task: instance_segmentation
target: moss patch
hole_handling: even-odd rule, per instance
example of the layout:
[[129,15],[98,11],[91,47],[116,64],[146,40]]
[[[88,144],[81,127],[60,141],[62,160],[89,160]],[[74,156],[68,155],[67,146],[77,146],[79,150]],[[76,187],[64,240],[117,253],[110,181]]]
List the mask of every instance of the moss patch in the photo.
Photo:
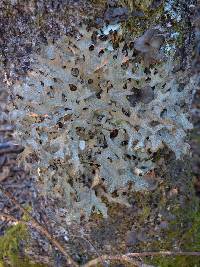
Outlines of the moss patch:
[[162,4],[156,8],[152,9],[148,7],[150,6],[152,1],[141,1],[125,0],[121,0],[120,2],[123,6],[127,6],[130,10],[130,14],[131,14],[129,18],[123,25],[124,33],[128,32],[130,35],[130,32],[135,36],[137,37],[143,34],[143,32],[153,25],[159,23],[164,12],[163,4]]
[[[162,239],[158,242],[153,242],[151,246],[152,250],[163,251],[169,250],[174,251],[200,251],[200,214],[199,199],[195,195],[193,184],[193,179],[188,179],[188,183],[186,184],[188,196],[187,195],[183,206],[180,202],[176,201],[172,207],[172,212],[175,216],[175,219],[170,222],[168,230],[164,234]],[[159,267],[172,267],[176,266],[187,267],[196,267],[200,266],[200,257],[196,256],[183,256],[169,257],[155,257],[152,259],[148,259],[147,262]]]
[[45,265],[37,263],[32,263],[29,258],[23,255],[22,249],[29,239],[28,231],[27,230],[26,225],[22,224],[23,223],[19,223],[17,224],[12,226],[8,228],[4,235],[0,237],[0,267],[5,267],[9,266],[14,267],[45,267]]

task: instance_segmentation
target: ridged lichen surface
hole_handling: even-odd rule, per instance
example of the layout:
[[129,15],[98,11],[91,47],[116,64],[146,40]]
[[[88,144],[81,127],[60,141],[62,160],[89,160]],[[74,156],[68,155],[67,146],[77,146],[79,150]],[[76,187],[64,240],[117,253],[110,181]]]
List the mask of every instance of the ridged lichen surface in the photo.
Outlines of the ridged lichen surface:
[[[152,175],[156,166],[153,158],[155,153],[164,148],[173,152],[177,160],[189,152],[189,146],[185,140],[187,130],[192,128],[189,118],[188,112],[195,87],[195,79],[186,77],[183,70],[174,71],[175,61],[173,47],[165,42],[165,34],[162,29],[157,28],[146,31],[142,36],[127,43],[120,39],[121,31],[120,24],[104,27],[100,30],[88,29],[82,25],[76,37],[64,37],[54,43],[49,41],[47,45],[42,47],[40,53],[33,55],[32,68],[24,79],[17,82],[11,90],[12,100],[9,105],[11,121],[16,121],[16,138],[24,145],[25,149],[20,158],[38,182],[40,193],[64,202],[63,206],[67,211],[67,221],[78,220],[83,217],[89,218],[92,212],[97,211],[107,218],[107,208],[104,198],[129,206],[127,193],[133,191],[140,191],[149,190],[152,186]],[[138,61],[138,54],[142,57]]]

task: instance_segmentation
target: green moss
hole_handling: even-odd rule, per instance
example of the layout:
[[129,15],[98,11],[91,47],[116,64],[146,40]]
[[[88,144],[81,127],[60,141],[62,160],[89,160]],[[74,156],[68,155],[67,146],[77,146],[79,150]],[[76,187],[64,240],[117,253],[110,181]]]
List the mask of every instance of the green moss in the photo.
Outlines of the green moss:
[[198,130],[197,132],[195,128],[191,133],[190,135],[190,139],[194,141],[199,144],[200,144],[200,136],[198,132]]
[[146,207],[143,207],[141,214],[141,216],[140,216],[143,223],[149,216],[151,211],[151,208],[148,206],[144,206]]
[[18,224],[11,227],[6,231],[5,235],[0,238],[0,258],[2,262],[5,258],[9,260],[10,261],[12,266],[15,266],[16,258],[18,255],[20,247],[20,242],[23,240],[27,239],[27,232],[24,225],[22,224]]
[[155,261],[154,259],[153,264],[157,267],[199,267],[200,265],[200,259],[196,258],[195,260],[193,257],[185,256],[177,256],[175,257],[160,257]]
[[[178,211],[179,215],[180,216],[176,222],[171,225],[171,232],[169,232],[165,245],[162,245],[162,249],[166,250],[170,249],[170,243],[176,240],[181,248],[182,251],[200,251],[200,212],[187,212],[184,216],[185,210],[183,211]],[[177,266],[186,267],[200,267],[200,257],[190,256],[183,256],[169,257],[155,257],[149,261],[159,267],[173,267]],[[188,228],[185,233],[184,224],[187,224]],[[176,227],[174,229],[173,227],[176,223]],[[172,246],[171,250],[173,250]],[[163,248],[166,247],[166,249]]]
[[[122,27],[124,36],[130,37],[130,32],[133,37],[137,38],[140,36],[148,29],[157,25],[161,25],[165,28],[168,22],[171,21],[169,14],[164,11],[165,1],[160,5],[154,8],[151,5],[153,1],[149,0],[142,0],[144,1],[136,0],[120,0],[121,5],[128,7],[130,12],[130,16],[128,20],[124,22]],[[188,21],[183,19],[178,22],[174,17],[173,22],[173,27],[167,30],[171,33],[166,42],[167,46],[176,47],[181,47],[184,45],[188,31],[190,31]],[[174,4],[174,9],[178,8],[179,10],[183,10],[180,3],[178,1],[174,1],[173,6]],[[183,18],[186,15],[182,14]],[[164,52],[167,54],[167,50]]]
[[[200,251],[200,214],[199,199],[195,195],[193,184],[193,179],[190,179],[188,183],[188,198],[184,204],[184,207],[176,203],[174,205],[172,208],[172,213],[175,215],[175,219],[170,222],[168,230],[165,233],[163,239],[152,244],[152,249],[159,251],[174,251],[177,246],[178,250],[185,251]],[[159,267],[173,267],[178,266],[185,267],[200,267],[200,257],[196,256],[178,256],[174,257],[166,256],[164,257],[153,257],[153,259],[148,259],[147,262]]]
[[30,217],[28,213],[31,213],[32,209],[33,208],[29,205],[24,207],[26,209],[27,213],[24,213],[23,218],[22,216],[23,221],[28,222],[29,222],[31,218]]
[[123,23],[123,28],[125,36],[127,31],[130,35],[130,31],[131,32],[133,36],[137,37],[143,34],[143,32],[153,25],[154,24],[159,23],[160,19],[163,14],[164,10],[163,9],[163,5],[158,6],[158,7],[153,9],[149,8],[152,2],[151,0],[138,1],[136,0],[121,0],[120,3],[124,6],[128,7],[130,11],[131,15],[133,13],[127,21]]
[[132,12],[134,9],[135,8],[139,9],[143,11],[148,11],[148,10],[151,5],[153,1],[154,0],[121,0],[121,3],[127,5],[125,6],[129,6]]
[[14,267],[44,267],[44,265],[36,263],[32,263],[26,256],[22,256],[22,249],[21,249],[29,239],[29,237],[26,225],[21,223],[12,226],[8,228],[4,235],[0,237],[0,267],[5,267],[9,266]]

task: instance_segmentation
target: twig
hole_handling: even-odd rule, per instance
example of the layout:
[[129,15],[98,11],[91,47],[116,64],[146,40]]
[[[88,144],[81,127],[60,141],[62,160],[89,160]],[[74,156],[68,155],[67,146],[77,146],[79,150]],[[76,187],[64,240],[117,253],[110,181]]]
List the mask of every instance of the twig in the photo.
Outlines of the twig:
[[[24,224],[29,227],[30,227],[30,226],[29,222],[25,221],[21,219],[17,219],[13,216],[9,214],[0,212],[0,219],[3,218],[7,219],[7,220],[16,222],[17,223]],[[49,263],[49,259],[48,256],[38,256],[37,254],[37,258],[38,262],[42,262],[47,264]]]
[[[107,255],[103,255],[96,258],[83,265],[80,266],[83,267],[90,267],[95,266],[100,263],[101,263],[103,267],[104,265],[103,261],[109,261],[107,260],[114,261],[124,261],[133,264],[133,266],[142,267],[141,262],[137,261],[131,258],[137,257],[156,256],[200,256],[200,252],[196,251],[195,252],[191,252],[185,251],[187,252],[181,251],[159,251],[157,252],[142,252],[128,253],[124,255],[117,255],[113,256]],[[46,235],[46,229],[41,229],[31,221],[32,222],[34,227],[44,234],[65,256],[66,252],[63,253],[63,247],[61,250],[60,247],[55,244],[55,239],[50,236],[50,237]],[[4,217],[10,220],[23,223],[29,226],[29,222],[27,222],[23,220],[19,220],[17,219],[13,216],[8,214],[2,213],[0,213],[0,217]],[[75,237],[82,238],[86,241],[88,242],[94,247],[89,240],[84,237],[73,235]],[[75,263],[75,265],[70,265],[70,266],[78,267],[79,265]],[[53,243],[52,238],[54,241]]]
[[101,260],[107,261],[107,260],[120,262],[123,261],[127,262],[128,263],[133,264],[130,266],[135,267],[141,267],[141,262],[140,262],[136,260],[132,259],[129,257],[125,255],[119,255],[111,256],[107,255],[103,255],[102,254],[101,259],[99,257],[90,261],[87,263],[83,265],[80,266],[83,267],[88,267],[97,266],[100,262],[101,264]]
[[102,258],[96,247],[94,245],[90,240],[83,236],[75,235],[73,234],[69,236],[72,236],[70,237],[78,238],[82,239],[88,243],[89,243],[90,246],[93,247],[94,250],[100,260],[100,261],[102,265],[102,266],[106,267]]
[[132,258],[137,257],[156,256],[200,256],[200,252],[196,251],[195,252],[173,251],[160,251],[156,252],[144,252],[132,253],[128,253],[124,255],[117,255],[113,256],[107,255],[102,255],[100,259],[99,257],[95,259],[94,259],[83,265],[81,266],[84,267],[90,267],[95,266],[100,263],[101,263],[102,259],[105,261],[107,260],[114,261],[126,261],[126,262],[134,264],[134,266],[141,266],[141,263],[138,261],[133,260]]
[[[123,255],[116,255],[112,256],[108,255],[101,255],[101,257],[98,253],[98,257],[81,266],[82,267],[90,267],[95,266],[100,263],[104,266],[103,262],[108,261],[124,261],[130,263],[134,266],[141,267],[141,262],[138,261],[132,258],[136,257],[157,256],[200,256],[200,252],[198,251],[191,252],[187,251],[186,252],[182,251],[158,251],[156,252],[140,252],[130,253]],[[67,264],[71,267],[77,267],[79,266],[71,257],[65,250],[61,244],[53,237],[51,235],[47,229],[41,224],[31,215],[29,211],[28,211],[8,192],[4,189],[2,185],[0,185],[1,190],[9,199],[11,201],[24,213],[28,215],[30,219],[29,222],[27,222],[23,220],[19,220],[14,217],[11,215],[3,213],[0,213],[0,216],[4,217],[11,220],[20,222],[25,224],[30,225],[33,227],[45,236],[46,236],[51,243],[64,255],[67,260]],[[85,238],[81,237],[88,242],[95,248],[91,243],[90,241]],[[75,237],[79,237],[81,236],[77,236]]]
[[[78,235],[76,235],[72,233],[70,233],[70,237],[75,238],[73,239],[77,238],[82,239],[88,243],[91,247],[93,247],[94,250],[96,254],[100,260],[102,264],[102,266],[105,266],[106,267],[102,258],[101,257],[101,256],[94,244],[88,239],[84,236]],[[53,218],[51,218],[53,221],[61,227],[63,228],[64,227]],[[69,229],[68,230],[69,232]]]
[[156,252],[145,252],[131,253],[125,254],[129,257],[138,257],[155,256],[200,256],[200,251],[188,252],[190,251],[183,252],[185,251],[158,251]]
[[[4,189],[2,185],[0,185],[0,188],[3,193],[7,196],[9,200],[13,202],[16,206],[18,208],[24,213],[28,215],[30,219],[31,226],[38,230],[41,233],[59,250],[65,257],[67,261],[67,264],[71,267],[77,267],[79,266],[71,257],[65,250],[61,244],[53,237],[51,235],[48,230],[31,215],[30,212],[25,209],[11,194]],[[6,215],[7,217],[9,216],[7,215]],[[12,217],[13,216],[9,217],[12,218]]]

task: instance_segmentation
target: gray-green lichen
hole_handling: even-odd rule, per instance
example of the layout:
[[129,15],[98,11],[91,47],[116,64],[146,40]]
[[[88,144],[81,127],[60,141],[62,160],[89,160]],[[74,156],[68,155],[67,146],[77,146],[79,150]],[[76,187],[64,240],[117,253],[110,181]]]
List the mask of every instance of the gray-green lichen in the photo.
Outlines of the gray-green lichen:
[[[10,119],[16,123],[16,136],[25,147],[21,157],[37,179],[41,192],[57,199],[65,200],[65,207],[67,211],[67,220],[79,220],[82,215],[88,218],[94,210],[107,216],[107,208],[101,197],[107,195],[109,200],[117,191],[116,201],[128,203],[122,191],[133,190],[140,191],[149,189],[149,173],[154,170],[153,153],[166,146],[175,153],[177,159],[189,152],[189,145],[185,142],[186,130],[193,128],[188,119],[188,111],[195,86],[195,79],[188,79],[183,82],[184,71],[173,73],[174,63],[173,55],[169,55],[161,63],[151,64],[146,68],[143,63],[136,60],[132,57],[133,49],[129,44],[124,50],[124,43],[120,42],[117,48],[113,47],[113,33],[105,34],[105,29],[98,32],[81,28],[77,38],[62,37],[57,43],[50,43],[42,48],[40,54],[34,55],[34,63],[31,70],[25,79],[15,84],[12,90],[12,103],[10,103]],[[156,41],[161,34],[153,30],[158,35],[151,35],[150,50],[141,49],[143,37],[135,41],[135,48],[151,63],[154,53],[160,53]]]

